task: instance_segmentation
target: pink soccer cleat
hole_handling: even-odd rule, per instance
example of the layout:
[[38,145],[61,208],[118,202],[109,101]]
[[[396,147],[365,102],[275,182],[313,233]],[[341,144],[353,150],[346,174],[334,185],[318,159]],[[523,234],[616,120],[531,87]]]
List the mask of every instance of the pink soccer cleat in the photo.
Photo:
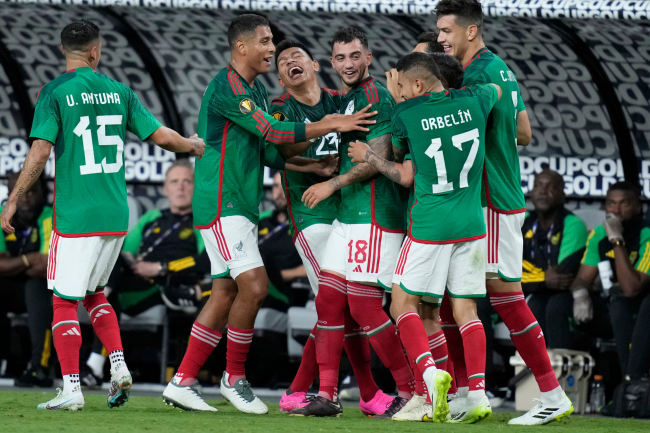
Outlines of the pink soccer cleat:
[[369,416],[380,415],[384,413],[391,405],[393,401],[393,397],[390,397],[380,390],[378,390],[373,398],[369,402],[364,402],[362,398],[360,401],[360,408],[363,414]]
[[301,408],[307,405],[311,401],[312,397],[305,392],[293,392],[290,387],[283,395],[279,403],[280,411],[287,413],[292,410]]

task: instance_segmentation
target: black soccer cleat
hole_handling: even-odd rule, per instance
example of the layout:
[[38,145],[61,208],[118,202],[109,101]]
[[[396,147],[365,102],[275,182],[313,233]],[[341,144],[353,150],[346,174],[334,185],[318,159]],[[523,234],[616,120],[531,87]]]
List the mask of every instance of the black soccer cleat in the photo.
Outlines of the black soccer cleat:
[[373,419],[392,419],[393,415],[399,412],[409,401],[399,396],[396,396],[391,403],[387,410],[382,414],[372,416]]
[[309,404],[301,408],[295,409],[288,412],[289,416],[318,417],[339,417],[343,412],[342,407],[339,401],[333,402],[317,395]]

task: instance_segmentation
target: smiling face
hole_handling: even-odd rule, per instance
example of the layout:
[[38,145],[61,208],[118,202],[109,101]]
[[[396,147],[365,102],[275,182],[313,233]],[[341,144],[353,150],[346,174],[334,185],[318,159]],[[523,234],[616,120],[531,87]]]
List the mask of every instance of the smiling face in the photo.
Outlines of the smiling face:
[[280,83],[283,87],[294,88],[298,87],[305,83],[310,82],[317,81],[315,73],[319,71],[319,63],[311,59],[307,53],[303,49],[296,47],[292,47],[284,50],[279,54],[277,64],[278,71],[280,78]]
[[372,60],[372,54],[367,51],[359,40],[356,39],[349,43],[338,42],[334,44],[331,60],[333,66],[339,76],[345,85],[350,88],[355,86],[369,75],[368,69]]
[[247,37],[237,41],[237,48],[246,58],[246,64],[259,74],[267,73],[270,68],[272,58],[275,52],[275,46],[273,43],[273,35],[269,27],[263,26],[257,26],[255,32],[251,34]]
[[470,40],[470,31],[472,28],[476,30],[476,26],[461,27],[458,23],[455,15],[444,15],[438,19],[437,26],[439,30],[438,41],[444,48],[444,52],[454,57],[462,62],[462,61],[466,54]]

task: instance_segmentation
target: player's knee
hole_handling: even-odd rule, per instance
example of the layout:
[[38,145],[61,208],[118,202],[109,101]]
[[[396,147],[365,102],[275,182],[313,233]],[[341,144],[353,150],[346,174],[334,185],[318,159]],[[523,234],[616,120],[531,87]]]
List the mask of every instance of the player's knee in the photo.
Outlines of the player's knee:
[[79,301],[77,300],[73,300],[65,299],[54,295],[53,300],[53,310],[56,311],[57,309],[64,308],[75,309],[75,312],[78,307]]

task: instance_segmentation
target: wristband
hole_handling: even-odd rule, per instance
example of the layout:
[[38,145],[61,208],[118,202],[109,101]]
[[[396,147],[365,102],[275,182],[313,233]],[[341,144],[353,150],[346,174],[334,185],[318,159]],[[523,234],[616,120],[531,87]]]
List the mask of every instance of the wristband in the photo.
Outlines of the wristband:
[[31,266],[26,256],[23,254],[21,257],[23,262],[27,269],[28,268]]

